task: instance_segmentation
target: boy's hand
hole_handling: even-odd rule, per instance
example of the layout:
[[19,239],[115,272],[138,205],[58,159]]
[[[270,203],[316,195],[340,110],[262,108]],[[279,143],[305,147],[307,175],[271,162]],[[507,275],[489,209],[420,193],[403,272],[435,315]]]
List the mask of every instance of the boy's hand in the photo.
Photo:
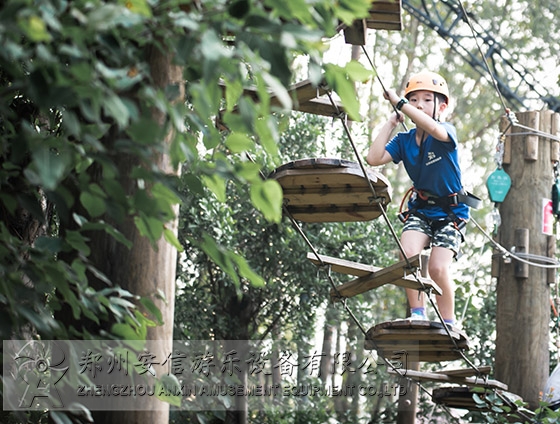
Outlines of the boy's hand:
[[400,101],[400,98],[393,89],[389,89],[384,91],[383,96],[386,100],[389,100],[392,105],[394,105]]
[[401,123],[404,122],[404,115],[401,113],[400,112],[396,112],[391,114],[388,121],[395,127]]

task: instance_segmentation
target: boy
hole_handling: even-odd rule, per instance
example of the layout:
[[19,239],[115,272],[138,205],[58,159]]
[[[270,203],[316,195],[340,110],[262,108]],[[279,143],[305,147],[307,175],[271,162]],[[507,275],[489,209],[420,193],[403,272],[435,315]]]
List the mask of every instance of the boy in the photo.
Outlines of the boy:
[[[449,98],[448,86],[441,76],[432,72],[425,71],[411,77],[406,86],[404,98],[400,98],[394,90],[387,90],[383,95],[399,111],[392,114],[373,141],[366,159],[369,165],[376,166],[391,162],[398,163],[402,161],[413,184],[412,194],[408,203],[409,210],[403,215],[404,221],[401,243],[405,254],[410,257],[421,253],[423,249],[432,246],[428,266],[429,277],[442,289],[443,294],[437,298],[438,309],[445,322],[450,325],[454,325],[455,288],[449,269],[463,239],[461,231],[469,217],[469,206],[462,201],[468,201],[462,185],[457,149],[458,144],[455,126],[438,120],[448,106]],[[407,288],[407,296],[411,310],[410,319],[426,321],[424,293]],[[403,112],[415,123],[416,127],[390,139],[392,132],[404,119]]]

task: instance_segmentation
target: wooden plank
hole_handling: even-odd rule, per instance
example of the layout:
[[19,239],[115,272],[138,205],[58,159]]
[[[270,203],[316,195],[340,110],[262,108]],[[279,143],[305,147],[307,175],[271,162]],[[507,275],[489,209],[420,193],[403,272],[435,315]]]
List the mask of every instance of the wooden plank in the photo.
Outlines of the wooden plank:
[[[406,375],[406,377],[416,380],[421,380],[439,382],[450,382],[469,386],[499,389],[507,391],[508,387],[506,384],[496,380],[476,378],[477,377],[463,377],[451,376],[430,372],[423,372],[411,370],[398,370],[402,373]],[[387,369],[388,373],[393,374],[397,374],[397,372],[389,368]]]
[[367,28],[372,29],[395,30],[402,30],[402,9],[400,0],[393,1],[373,1],[371,5],[368,18],[366,18],[366,22]]
[[436,283],[429,279],[422,277],[416,277],[409,275],[402,277],[396,270],[391,273],[387,273],[378,276],[376,273],[358,278],[338,286],[336,291],[331,289],[331,296],[336,297],[349,298],[380,287],[386,284],[393,284],[400,287],[421,290],[425,288],[431,288],[437,296],[442,294],[442,290]]
[[[304,80],[293,85],[287,90],[293,102],[292,110],[324,116],[332,117],[340,113],[344,113],[344,108],[341,102],[335,99],[331,103],[330,99],[320,98],[327,93],[326,87],[314,87],[310,80]],[[243,95],[250,98],[256,102],[261,101],[255,87],[248,87],[243,90]],[[281,103],[276,96],[271,95],[270,102],[271,106],[281,106]],[[219,84],[224,94],[226,87],[225,83],[221,81]],[[345,117],[350,121],[350,117]],[[236,112],[237,108],[233,110]]]
[[453,327],[449,329],[451,338],[440,322],[403,319],[381,323],[367,331],[364,344],[364,349],[377,350],[379,355],[386,356],[402,351],[407,352],[411,361],[424,362],[447,361],[455,360],[463,358],[461,352],[468,349],[468,340],[466,336],[460,329]]
[[355,21],[351,26],[345,28],[344,31],[345,43],[353,45],[366,45],[366,35],[367,27],[365,19]]
[[444,370],[434,371],[435,373],[440,374],[446,374],[444,375],[463,377],[475,376],[479,374],[487,375],[491,372],[492,368],[491,366],[480,366],[476,369],[472,368],[466,369],[462,369]]
[[[370,205],[363,205],[364,198],[372,197],[369,187],[353,187],[347,188],[339,187],[331,188],[311,187],[312,188],[303,187],[301,188],[283,189],[284,198],[289,199],[289,206],[311,205],[316,206],[326,205],[349,206],[355,205],[372,206]],[[378,196],[387,193],[387,189],[380,190],[375,190]]]
[[370,9],[370,13],[377,12],[400,12],[401,8],[401,0],[395,0],[392,1],[388,0],[372,0]]
[[516,394],[497,389],[485,389],[482,393],[479,389],[475,391],[472,387],[456,386],[436,387],[432,392],[432,400],[436,403],[445,405],[452,408],[458,408],[479,411],[479,412],[488,411],[491,404],[492,403],[488,402],[488,407],[482,407],[473,400],[473,393],[476,393],[479,398],[484,399],[489,394],[496,392],[505,404],[511,408],[508,414],[515,414],[516,417],[522,417],[525,422],[530,421],[534,413],[523,408],[519,410],[518,405],[522,403],[522,398]]
[[[450,349],[442,349],[438,351],[421,351],[412,347],[408,350],[408,354],[410,361],[423,362],[442,362],[460,360],[462,359],[461,353]],[[376,349],[380,357],[390,358],[397,352],[402,352],[402,348],[395,349],[389,348],[383,349],[373,346],[369,346],[366,344],[363,348],[371,350]]]
[[419,290],[425,288],[431,288],[436,294],[441,295],[442,291],[440,287],[430,279],[424,277],[412,275],[406,275],[406,271],[412,272],[419,267],[419,255],[409,258],[409,262],[403,260],[392,265],[386,268],[377,269],[369,274],[358,276],[358,278],[345,283],[330,291],[333,302],[342,298],[349,298],[390,283],[401,287]]
[[286,207],[294,219],[304,222],[324,223],[337,222],[357,222],[370,221],[378,218],[381,214],[381,210],[376,205],[362,206],[354,205],[346,207],[339,207],[335,205],[321,207],[310,206],[304,207]]
[[295,219],[307,222],[344,222],[363,221],[375,219],[381,215],[383,207],[391,201],[391,196],[389,182],[382,174],[370,169],[363,170],[358,163],[328,158],[317,158],[313,159],[303,159],[285,164],[279,167],[268,176],[269,179],[274,179],[281,185],[284,196],[284,203],[287,210]]
[[[276,172],[270,177],[275,179],[285,188],[290,189],[297,188],[304,194],[306,188],[323,188],[327,194],[329,188],[337,187],[348,188],[348,186],[355,187],[369,187],[362,171],[359,167],[332,167],[334,168],[298,169],[288,169]],[[379,186],[384,188],[388,187],[388,182],[383,179],[379,174],[367,170],[367,176],[372,183],[374,187]]]
[[[408,340],[412,340],[416,342],[425,340],[431,342],[436,343],[441,340],[448,342],[449,335],[446,330],[434,328],[420,329],[414,328],[416,329],[411,329],[395,331],[396,330],[382,329],[375,332],[375,340],[391,341]],[[451,337],[456,340],[461,340],[461,335],[453,331],[450,331]]]
[[314,87],[309,78],[293,85],[288,89],[289,93],[296,93],[295,98],[299,104],[304,103],[323,95],[327,93],[326,89],[322,87]]
[[313,252],[309,252],[306,258],[318,266],[323,265],[331,265],[332,271],[348,275],[361,276],[366,275],[380,270],[383,268],[380,268],[351,261],[323,255],[318,255],[319,259]]
[[[455,387],[445,387],[437,388],[432,391],[432,400],[438,404],[443,404],[449,407],[462,409],[484,411],[488,411],[489,407],[482,408],[473,400],[473,389],[469,387],[459,386]],[[490,389],[485,389],[484,392],[476,392],[478,396],[482,399],[488,394],[494,392]]]
[[[315,98],[294,106],[293,109],[294,110],[306,113],[310,113],[315,115],[331,117],[337,116],[339,114],[345,114],[344,108],[341,102],[337,100],[333,100],[335,105],[334,107],[329,99],[319,98]],[[353,120],[347,115],[344,117],[349,121]]]
[[367,27],[370,29],[381,30],[398,31],[402,30],[402,24],[401,22],[397,22],[393,23],[384,21],[380,22],[380,21],[367,20]]

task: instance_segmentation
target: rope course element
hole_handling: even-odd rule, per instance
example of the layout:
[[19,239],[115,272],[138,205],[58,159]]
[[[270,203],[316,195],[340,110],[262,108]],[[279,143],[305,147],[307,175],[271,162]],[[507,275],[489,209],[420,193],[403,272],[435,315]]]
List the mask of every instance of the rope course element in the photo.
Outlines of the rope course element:
[[[318,268],[326,271],[326,275],[330,285],[337,294],[344,309],[367,339],[367,331],[350,308],[346,299],[341,295],[332,276],[332,265],[323,261],[323,259],[304,232],[284,203],[283,208],[284,213],[290,220],[293,226],[311,250],[316,258]],[[444,321],[432,297],[432,288],[427,286],[417,274],[412,273],[421,290],[425,292],[442,326],[453,345],[455,350],[474,372],[473,373],[489,390],[496,390],[488,384],[488,373],[484,372],[469,359],[458,345]],[[361,170],[372,194],[371,200],[379,199],[375,188],[367,176],[367,172],[360,154],[357,149],[347,122],[347,116],[333,99],[331,90],[323,84],[317,88],[326,93],[335,112],[333,116],[339,119]],[[510,123],[504,134],[512,127],[515,126],[535,134],[555,140],[560,140],[560,138],[520,125],[515,116],[507,107],[501,94],[496,80],[490,69],[464,7],[460,4],[463,14],[475,37],[479,51],[484,59],[486,70],[491,77],[492,82],[503,106]],[[551,261],[551,258],[545,258],[534,255],[510,252],[496,242],[482,229],[478,223],[471,218],[473,222],[486,237],[505,254],[518,260],[535,266],[560,268],[560,263]],[[408,258],[392,224],[387,215],[384,204],[379,204],[380,211],[401,253],[409,268],[413,268]],[[411,381],[419,387],[422,391],[431,396],[430,392],[418,381],[406,376],[406,370],[398,369],[385,355],[380,355],[388,367],[396,374]],[[363,51],[375,73],[378,80],[384,92],[387,91],[366,49],[362,46]],[[368,342],[375,344],[374,340],[368,339]],[[393,106],[395,113],[399,113],[395,106]],[[406,125],[402,122],[403,128],[407,130]],[[448,411],[445,405],[440,405]],[[501,393],[495,392],[500,397]]]
[[[341,301],[344,309],[349,315],[353,321],[364,335],[369,343],[375,347],[376,343],[368,337],[368,333],[364,327],[357,318],[348,305],[347,299],[340,295],[338,288],[335,283],[331,273],[331,265],[324,262],[321,256],[305,234],[301,227],[284,204],[283,209],[285,215],[289,217],[291,223],[312,251],[320,269],[326,269],[327,278],[333,290]],[[453,349],[469,366],[482,384],[488,384],[488,375],[480,370],[465,354],[462,348],[459,347],[449,328],[445,323],[432,297],[432,288],[427,286],[417,274],[413,273],[412,275],[416,280],[420,288],[419,290],[425,292],[446,334],[454,348]],[[372,195],[372,201],[378,198],[375,188],[371,183],[367,176],[367,172],[353,139],[351,132],[347,124],[345,113],[339,109],[337,104],[333,99],[331,91],[328,87],[323,86],[322,89],[325,90],[335,112],[334,116],[339,118],[356,157],[356,159],[365,178],[368,182]],[[380,210],[382,215],[400,251],[408,266],[412,267],[396,232],[386,213],[385,206],[381,203]],[[411,381],[418,386],[420,390],[431,396],[431,393],[418,381],[406,376],[407,370],[402,370],[398,368],[384,355],[380,355],[388,367],[396,374]],[[444,408],[448,411],[445,405],[440,405]]]

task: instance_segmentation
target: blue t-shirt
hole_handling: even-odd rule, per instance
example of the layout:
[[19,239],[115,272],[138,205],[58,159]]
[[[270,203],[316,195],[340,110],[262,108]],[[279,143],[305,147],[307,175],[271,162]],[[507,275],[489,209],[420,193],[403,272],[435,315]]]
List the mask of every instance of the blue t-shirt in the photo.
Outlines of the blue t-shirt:
[[[416,128],[398,134],[386,144],[386,148],[395,163],[403,162],[405,168],[416,190],[428,192],[436,196],[441,197],[461,192],[463,188],[458,157],[458,146],[456,130],[451,123],[441,123],[447,131],[450,141],[444,142],[436,139],[429,135],[419,147],[416,141]],[[419,209],[415,203],[415,196],[412,196],[409,202],[409,208],[415,208],[429,219],[441,219],[447,217],[448,213],[439,206],[434,205]],[[458,218],[469,219],[469,207],[462,203],[451,208]]]

